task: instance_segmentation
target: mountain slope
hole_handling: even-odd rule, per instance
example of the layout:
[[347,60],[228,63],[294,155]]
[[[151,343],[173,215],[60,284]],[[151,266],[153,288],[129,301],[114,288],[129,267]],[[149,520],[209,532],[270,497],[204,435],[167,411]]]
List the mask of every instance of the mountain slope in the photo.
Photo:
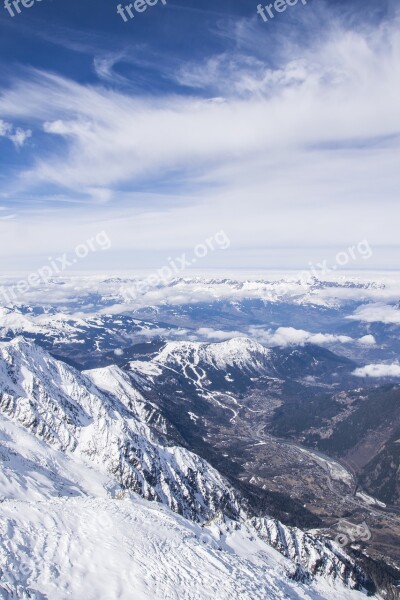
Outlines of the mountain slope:
[[[136,387],[156,405],[168,421],[173,424],[185,444],[208,461],[233,482],[236,487],[241,486],[243,493],[256,511],[265,506],[271,514],[291,525],[310,527],[322,525],[318,513],[308,501],[316,495],[324,504],[327,491],[325,470],[296,449],[268,435],[270,423],[275,411],[282,405],[290,407],[292,401],[301,397],[306,404],[314,396],[319,397],[322,391],[337,386],[354,367],[352,362],[325,349],[310,344],[296,347],[266,349],[260,344],[247,338],[237,338],[215,344],[184,342],[168,343],[156,352],[152,346],[149,360],[131,361],[124,367]],[[291,495],[286,492],[291,485]]]
[[[366,580],[354,562],[323,538],[286,527],[271,518],[232,521],[220,513],[200,526],[174,514],[160,504],[143,502],[134,494],[121,490],[106,473],[94,468],[75,453],[65,453],[52,447],[17,424],[0,415],[0,459],[2,463],[0,482],[0,598],[47,598],[64,600],[68,591],[80,590],[80,594],[73,594],[73,598],[95,598],[94,591],[101,585],[112,590],[123,580],[127,599],[131,589],[138,589],[143,573],[151,573],[152,593],[147,587],[139,598],[162,598],[166,588],[174,599],[173,591],[186,597],[185,593],[210,594],[219,589],[217,574],[234,573],[233,580],[225,581],[217,596],[221,598],[225,590],[240,592],[246,599],[250,589],[256,598],[281,597],[283,589],[294,598],[326,598],[315,591],[328,585],[341,590],[343,597],[358,598],[359,594],[352,595],[349,590],[362,584]],[[197,578],[193,589],[186,589],[186,560],[207,575],[202,579]],[[80,551],[79,569],[71,562]],[[173,569],[166,574],[164,560],[171,564]],[[296,586],[295,581],[306,583],[306,588]],[[272,596],[263,596],[266,585]],[[83,592],[90,583],[93,592]],[[108,575],[100,578],[96,570]]]
[[255,385],[257,378],[267,378],[273,382],[280,379],[291,383],[295,381],[303,382],[307,378],[312,383],[318,384],[320,380],[325,384],[341,382],[341,386],[349,378],[354,382],[358,381],[351,374],[356,365],[353,361],[313,344],[283,348],[266,348],[259,343],[249,338],[239,337],[224,342],[214,343],[186,342],[168,342],[159,351],[152,355],[149,361],[137,360],[129,362],[127,368],[139,378],[142,373],[144,377],[160,378],[172,373],[184,378],[198,389],[218,389],[219,391],[242,392]]
[[[323,538],[287,528],[272,519],[250,520],[240,506],[240,497],[207,462],[183,448],[162,446],[156,441],[159,433],[146,423],[157,413],[129,383],[127,375],[115,367],[94,372],[89,377],[56,360],[42,349],[22,339],[0,345],[0,458],[5,465],[0,482],[0,598],[63,598],[70,593],[77,598],[94,598],[99,585],[112,586],[111,597],[124,581],[126,568],[134,574],[133,587],[141,598],[165,598],[182,589],[178,597],[197,598],[218,593],[217,597],[280,598],[288,594],[294,598],[324,598],[327,584],[336,586],[345,597],[353,598],[351,588],[362,589],[366,579],[355,563]],[[117,555],[117,565],[109,581],[100,577],[90,588],[91,577],[111,566],[107,548]],[[99,517],[106,497],[114,508],[109,531],[104,532],[105,518]],[[207,573],[199,585],[191,583],[190,564],[193,573]],[[73,574],[65,560],[73,562],[80,551],[80,568]],[[169,526],[180,531],[171,548]],[[141,576],[142,568],[153,575],[154,581],[148,581]],[[158,501],[148,506],[132,492],[138,492],[144,499]],[[170,512],[170,508],[199,524],[192,523]],[[144,527],[150,514],[152,526]],[[95,380],[103,391],[94,385]]]
[[233,528],[228,525],[217,533],[213,527],[205,529],[178,516],[167,509],[132,497],[119,500],[80,497],[69,499],[54,499],[49,502],[25,502],[5,501],[1,506],[2,519],[0,523],[0,599],[61,600],[72,598],[79,600],[163,600],[167,598],[173,600],[229,600],[239,598],[243,600],[274,600],[288,598],[295,600],[328,600],[333,594],[342,600],[361,600],[366,595],[344,587],[339,580],[317,578],[314,583],[303,584],[297,580],[299,571],[291,561],[285,558],[260,538],[255,538],[255,530],[245,526]]
[[255,371],[263,369],[266,365],[271,352],[260,344],[252,339],[251,338],[233,338],[225,342],[217,343],[181,342],[168,342],[157,356],[155,360],[159,363],[167,365],[180,365],[184,368],[185,364],[197,365],[203,363],[218,370],[230,368],[236,368],[245,371]]
[[[137,408],[136,413],[119,398],[101,392],[88,377],[54,358],[31,342],[19,338],[11,342],[0,344],[0,412],[20,424],[50,445],[65,452],[72,452],[112,475],[123,488],[131,489],[145,498],[163,503],[180,513],[194,519],[207,518],[220,509],[236,515],[239,511],[238,499],[216,470],[201,458],[181,447],[165,447],[156,442],[156,431],[152,432],[146,423],[139,419],[142,408],[136,399]],[[135,394],[132,390],[132,401]]]

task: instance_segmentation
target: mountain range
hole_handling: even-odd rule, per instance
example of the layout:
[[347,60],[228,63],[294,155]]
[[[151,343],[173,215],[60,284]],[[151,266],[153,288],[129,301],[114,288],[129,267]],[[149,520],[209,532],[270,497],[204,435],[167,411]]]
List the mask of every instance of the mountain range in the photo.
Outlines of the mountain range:
[[[103,566],[109,548],[119,544],[119,552],[113,559],[125,552],[118,538],[123,534],[128,553],[123,560],[123,568],[128,568],[129,557],[139,553],[148,573],[163,569],[170,561],[186,597],[196,597],[196,585],[186,582],[184,561],[177,561],[176,550],[188,538],[186,561],[193,561],[215,587],[217,570],[236,575],[217,597],[226,598],[232,593],[255,598],[277,597],[322,598],[327,585],[337,586],[345,598],[363,592],[371,583],[353,559],[331,541],[320,536],[284,526],[275,519],[256,516],[238,491],[203,459],[182,447],[166,445],[165,440],[174,430],[154,406],[143,398],[124,370],[114,367],[82,373],[59,361],[29,340],[17,339],[0,345],[1,393],[2,525],[3,534],[9,531],[1,546],[2,592],[4,598],[19,597],[43,598],[64,596],[48,595],[55,580],[60,582],[62,593],[72,593],[77,581],[67,584],[65,569],[72,569],[62,562],[62,548],[67,548],[70,559],[78,550],[82,535],[96,536],[101,552],[89,545],[78,560],[77,579],[81,578],[91,554]],[[247,359],[248,340],[243,343],[244,355],[236,344],[229,345],[229,359],[225,351],[219,357],[212,348],[212,361],[226,360],[243,368]],[[141,587],[147,585],[135,570],[140,567],[134,562],[133,581],[139,578]],[[100,586],[98,581],[86,597],[93,598]],[[160,552],[169,556],[164,567]],[[112,521],[103,527],[102,518]],[[117,585],[112,577],[107,586]],[[169,535],[160,540],[166,529]]]
[[[0,510],[2,514],[0,541],[0,597],[54,599],[82,597],[132,598],[133,588],[138,598],[332,598],[358,598],[366,595],[397,600],[400,579],[399,462],[399,381],[395,367],[399,349],[396,304],[384,284],[349,281],[298,283],[182,278],[152,292],[153,304],[139,298],[135,306],[125,301],[129,278],[89,281],[79,290],[78,279],[49,282],[45,298],[0,308]],[[374,364],[387,365],[390,376],[367,377]]]

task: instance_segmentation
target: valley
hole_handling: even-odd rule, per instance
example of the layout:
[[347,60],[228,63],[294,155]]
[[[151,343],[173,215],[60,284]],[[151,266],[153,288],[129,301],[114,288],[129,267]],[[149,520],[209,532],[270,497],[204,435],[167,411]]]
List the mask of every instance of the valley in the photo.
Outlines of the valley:
[[[342,311],[358,310],[347,302],[340,308],[320,305],[247,302],[209,305],[144,307],[126,314],[108,312],[109,299],[102,295],[98,313],[77,316],[48,307],[18,307],[3,309],[0,325],[3,365],[0,375],[0,414],[62,453],[67,452],[107,476],[106,497],[117,498],[132,494],[162,505],[191,521],[206,525],[222,514],[235,522],[252,519],[257,529],[266,517],[286,528],[299,528],[327,544],[338,544],[367,575],[369,590],[384,590],[388,600],[395,600],[400,579],[400,515],[398,481],[400,384],[395,381],[367,382],[355,374],[360,365],[392,356],[397,347],[385,333],[385,345],[378,344],[378,329],[345,322]],[[75,475],[65,473],[57,483],[52,482],[54,470],[46,463],[28,486],[40,494],[38,483],[45,476],[49,495],[67,497],[87,494]],[[5,436],[1,455],[9,477],[17,482],[26,471],[26,459],[13,454]],[[213,334],[210,319],[227,328],[235,322],[236,328],[228,339],[213,341],[200,339]],[[308,333],[293,326],[308,313],[327,333]],[[271,344],[262,343],[248,334],[260,338],[262,321],[274,318],[275,333],[268,333]],[[287,555],[268,528],[268,543]],[[284,319],[291,327],[283,327],[278,319]],[[5,490],[3,504],[11,499]],[[298,576],[304,582],[309,574]],[[349,528],[358,527],[354,536]]]

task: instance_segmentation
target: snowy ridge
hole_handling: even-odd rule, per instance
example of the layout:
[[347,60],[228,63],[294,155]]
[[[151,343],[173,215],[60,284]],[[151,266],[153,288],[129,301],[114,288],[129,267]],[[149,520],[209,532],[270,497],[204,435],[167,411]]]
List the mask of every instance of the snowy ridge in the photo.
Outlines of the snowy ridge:
[[191,361],[195,366],[202,362],[218,369],[225,369],[229,367],[235,367],[241,369],[252,368],[261,366],[271,353],[259,343],[249,338],[243,337],[236,337],[224,342],[216,343],[172,342],[167,343],[155,359],[158,363],[164,364],[181,363]]
[[70,598],[77,600],[234,600],[273,600],[290,598],[294,600],[326,600],[336,597],[342,600],[362,600],[363,594],[346,588],[339,582],[316,581],[306,586],[292,577],[293,564],[260,539],[254,538],[254,531],[244,527],[225,529],[221,537],[171,512],[167,508],[150,504],[131,495],[119,500],[85,497],[55,499],[45,502],[24,502],[6,501],[1,505],[2,519],[0,525],[0,599],[63,600]]
[[[263,520],[263,532],[258,534],[260,520],[234,521],[219,514],[201,525],[186,520],[159,504],[144,502],[134,494],[117,492],[107,475],[96,470],[75,454],[65,454],[50,447],[42,440],[0,415],[0,459],[4,468],[0,472],[0,598],[9,599],[63,600],[70,596],[77,600],[108,599],[132,600],[132,589],[137,600],[220,598],[296,598],[329,599],[332,588],[343,599],[362,599],[363,594],[350,590],[334,571],[328,574],[321,568],[313,575],[304,568],[300,570],[298,557],[275,547],[275,536],[270,532],[271,544],[264,530],[272,532],[274,527],[289,532],[274,520]],[[318,561],[322,545],[309,536],[310,556]],[[297,542],[301,547],[302,532],[296,530]]]
[[250,522],[260,537],[286,557],[301,567],[298,574],[299,578],[305,580],[320,576],[334,580],[340,580],[352,589],[358,588],[363,580],[363,574],[354,561],[347,556],[338,545],[321,537],[304,532],[294,527],[287,527],[275,519],[269,518],[254,518]]
[[[124,315],[116,316],[93,312],[81,313],[69,313],[61,312],[52,307],[36,307],[14,305],[7,307],[0,307],[0,338],[6,341],[20,335],[39,341],[47,348],[62,354],[73,346],[79,355],[86,354],[87,368],[92,364],[97,366],[96,359],[103,353],[108,353],[114,350],[120,350],[121,346],[128,347],[131,343],[132,332],[148,331],[157,327],[155,324],[140,320]],[[74,352],[70,357],[74,360]]]
[[[141,410],[138,405],[133,411],[126,406],[127,398],[119,399],[118,389],[125,377],[113,369],[114,380],[110,375],[107,386],[116,385],[115,395],[108,395],[99,390],[88,377],[52,357],[32,342],[18,338],[12,342],[0,344],[0,412],[59,450],[72,452],[111,474],[122,487],[135,491],[144,498],[163,503],[179,513],[196,520],[207,518],[220,509],[232,514],[239,514],[239,504],[236,495],[215,469],[202,459],[184,448],[176,447],[165,447],[155,441],[156,432],[138,418]],[[136,394],[133,390],[131,396],[132,403]]]
[[151,361],[131,361],[127,366],[132,377],[142,384],[148,380],[154,383],[158,376],[162,374],[164,369],[181,372],[189,379],[193,381],[197,387],[202,388],[209,380],[215,376],[219,377],[229,371],[236,371],[249,376],[254,375],[275,373],[271,351],[252,339],[244,337],[236,337],[227,341],[215,343],[193,342],[168,342]]
[[[130,378],[127,373],[115,365],[98,369],[94,369],[83,372],[96,386],[99,389],[109,395],[113,396],[116,402],[120,401],[131,415],[135,417],[138,421],[145,423],[156,430],[160,434],[170,434],[172,426],[160,413],[157,406],[152,403],[147,401],[139,391],[134,387]],[[150,430],[147,435],[152,435]]]
[[39,334],[47,336],[52,334],[56,338],[70,339],[75,337],[88,327],[96,327],[96,322],[93,318],[90,323],[81,319],[65,314],[51,314],[47,313],[36,315],[29,312],[25,312],[22,308],[15,306],[13,307],[0,307],[0,335],[4,336],[20,334],[24,333]]

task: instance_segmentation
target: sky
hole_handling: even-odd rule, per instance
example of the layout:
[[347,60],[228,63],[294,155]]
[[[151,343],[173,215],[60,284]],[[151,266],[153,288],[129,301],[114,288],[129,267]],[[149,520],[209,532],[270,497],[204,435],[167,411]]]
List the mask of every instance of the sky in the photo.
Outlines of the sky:
[[266,21],[257,12],[258,0],[186,0],[182,3],[161,0],[130,18],[117,13],[117,0],[27,0],[30,7],[11,8],[12,15],[0,0],[0,262],[2,272],[35,270],[51,259],[106,236],[110,244],[94,247],[75,267],[85,270],[157,269],[182,252],[193,253],[195,248],[223,232],[230,241],[229,247],[210,251],[199,263],[202,269],[307,269],[310,262],[329,260],[364,242],[372,249],[369,256],[352,257],[351,268],[398,269],[400,254],[398,229],[400,174],[400,0],[301,0]]

